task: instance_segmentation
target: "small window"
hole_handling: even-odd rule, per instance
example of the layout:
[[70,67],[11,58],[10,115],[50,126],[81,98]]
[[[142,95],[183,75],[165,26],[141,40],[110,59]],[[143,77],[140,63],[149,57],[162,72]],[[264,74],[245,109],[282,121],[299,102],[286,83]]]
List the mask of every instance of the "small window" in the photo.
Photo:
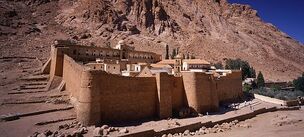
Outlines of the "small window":
[[74,55],[78,54],[77,53],[76,49],[74,49],[73,52]]
[[95,65],[93,68],[94,69],[96,69]]
[[89,54],[87,49],[86,52],[87,57]]
[[115,69],[115,67],[112,68]]

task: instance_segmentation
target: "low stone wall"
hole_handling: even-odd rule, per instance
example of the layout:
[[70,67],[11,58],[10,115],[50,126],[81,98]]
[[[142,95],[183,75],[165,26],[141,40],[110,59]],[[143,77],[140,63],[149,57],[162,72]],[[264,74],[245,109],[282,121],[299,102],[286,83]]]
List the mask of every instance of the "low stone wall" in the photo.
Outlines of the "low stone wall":
[[267,102],[281,105],[285,105],[285,101],[273,98],[261,95],[257,94],[254,94],[254,97],[263,101]]
[[254,94],[254,97],[263,101],[267,102],[281,105],[286,106],[295,106],[299,105],[299,102],[296,100],[291,100],[287,101],[278,99],[265,96],[257,94]]

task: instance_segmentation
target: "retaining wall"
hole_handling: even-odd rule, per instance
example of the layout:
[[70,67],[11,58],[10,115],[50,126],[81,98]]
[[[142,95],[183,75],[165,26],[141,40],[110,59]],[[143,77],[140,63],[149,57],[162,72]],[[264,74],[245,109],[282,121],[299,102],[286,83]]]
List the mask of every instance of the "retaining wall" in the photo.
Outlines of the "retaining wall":
[[263,101],[276,104],[287,106],[295,106],[299,105],[299,104],[298,100],[289,100],[287,101],[278,99],[265,96],[257,94],[254,94],[254,97]]

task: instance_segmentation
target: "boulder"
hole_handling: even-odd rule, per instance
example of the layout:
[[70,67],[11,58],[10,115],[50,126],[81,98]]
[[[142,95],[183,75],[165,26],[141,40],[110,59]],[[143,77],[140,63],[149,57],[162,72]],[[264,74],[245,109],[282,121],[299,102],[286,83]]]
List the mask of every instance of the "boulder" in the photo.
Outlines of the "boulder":
[[93,136],[95,137],[99,137],[103,136],[103,130],[105,130],[99,127],[96,127],[93,131]]

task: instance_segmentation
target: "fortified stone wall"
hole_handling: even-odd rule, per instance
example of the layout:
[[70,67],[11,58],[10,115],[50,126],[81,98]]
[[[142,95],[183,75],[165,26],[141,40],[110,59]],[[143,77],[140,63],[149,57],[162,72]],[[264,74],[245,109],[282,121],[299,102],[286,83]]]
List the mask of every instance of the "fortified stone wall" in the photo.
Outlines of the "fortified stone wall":
[[235,100],[240,98],[243,94],[242,89],[242,81],[241,77],[242,77],[241,71],[233,71],[233,72],[224,77],[220,77],[222,78],[216,80],[216,87],[218,94],[219,100],[220,102],[224,102],[235,101]]
[[92,71],[93,77],[92,85],[92,89],[96,92],[101,92],[99,93],[100,103],[100,112],[101,120],[105,122],[111,122],[126,121],[143,119],[152,118],[156,117],[156,105],[157,101],[156,96],[157,98],[156,89],[156,82],[154,77],[145,78],[135,77],[126,77],[115,75],[108,74],[101,71]]
[[175,77],[172,75],[168,75],[170,78],[169,82],[170,81],[172,82],[171,84],[172,94],[171,92],[172,96],[172,111],[177,112],[181,109],[188,106],[188,104],[186,100],[185,90],[184,87],[183,82],[183,78],[181,77]]
[[186,97],[189,107],[193,108],[196,112],[201,113],[203,113],[209,111],[214,111],[218,110],[219,104],[217,92],[215,89],[215,82],[213,76],[209,74],[193,72],[183,72],[182,74]]
[[66,83],[66,90],[70,92],[70,96],[72,96],[76,98],[78,98],[79,94],[79,92],[81,88],[80,83],[81,85],[81,73],[83,72],[84,68],[84,67],[79,64],[78,64],[70,57],[66,55],[64,56],[63,69],[63,75],[62,77],[63,79]]
[[[182,72],[182,77],[175,77],[166,73],[157,73],[155,77],[126,77],[118,75],[109,74],[101,70],[97,70],[91,69],[87,66],[79,64],[77,59],[75,60],[73,55],[77,55],[76,58],[81,57],[69,47],[56,45],[52,47],[50,73],[51,77],[56,75],[62,77],[66,84],[66,89],[70,94],[75,106],[77,115],[77,119],[85,125],[97,125],[103,122],[116,122],[147,119],[157,117],[162,119],[172,117],[173,111],[177,111],[184,107],[191,107],[195,111],[201,113],[215,111],[219,108],[219,102],[234,100],[242,94],[241,76],[241,72],[234,72],[224,77],[216,78],[211,74],[195,72]],[[80,50],[81,54],[84,51]]]

